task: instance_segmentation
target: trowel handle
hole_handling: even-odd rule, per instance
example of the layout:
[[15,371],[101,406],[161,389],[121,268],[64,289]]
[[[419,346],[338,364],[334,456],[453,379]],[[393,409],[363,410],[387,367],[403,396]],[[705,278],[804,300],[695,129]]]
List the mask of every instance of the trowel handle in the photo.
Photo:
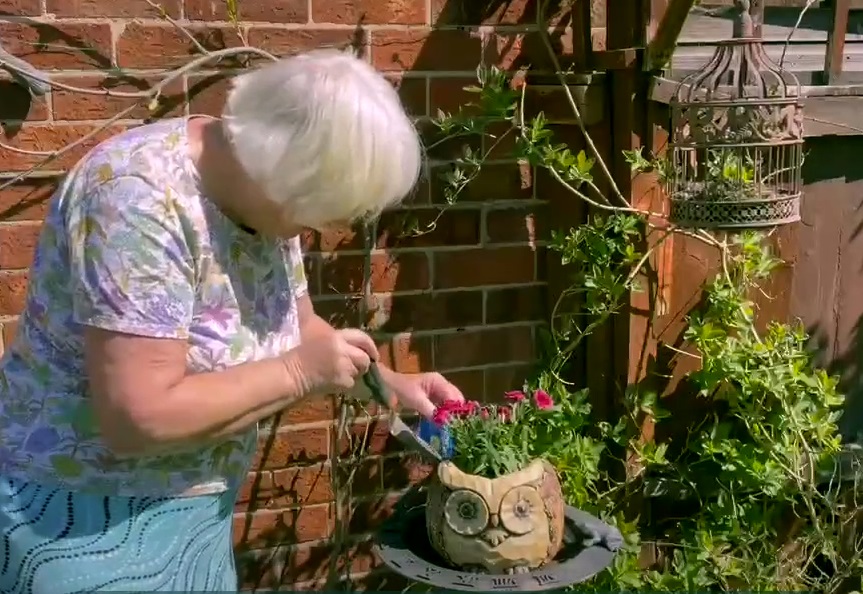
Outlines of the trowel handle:
[[386,409],[391,410],[388,390],[384,382],[377,362],[373,361],[370,366],[368,372],[363,376],[363,380],[366,386],[369,390],[374,400],[380,405]]

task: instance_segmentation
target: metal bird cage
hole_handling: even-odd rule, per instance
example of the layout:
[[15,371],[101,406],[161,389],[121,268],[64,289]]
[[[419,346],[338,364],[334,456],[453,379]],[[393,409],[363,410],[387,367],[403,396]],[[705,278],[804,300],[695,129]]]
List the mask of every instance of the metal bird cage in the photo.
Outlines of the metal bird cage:
[[759,39],[754,38],[748,0],[738,0],[739,17],[735,24],[734,39],[719,43],[712,58],[703,69],[684,78],[679,84],[671,103],[672,127],[669,170],[665,173],[671,205],[669,220],[681,226],[692,228],[747,228],[772,226],[797,222],[800,218],[800,199],[802,188],[803,134],[800,84],[792,74],[785,72],[768,57]]

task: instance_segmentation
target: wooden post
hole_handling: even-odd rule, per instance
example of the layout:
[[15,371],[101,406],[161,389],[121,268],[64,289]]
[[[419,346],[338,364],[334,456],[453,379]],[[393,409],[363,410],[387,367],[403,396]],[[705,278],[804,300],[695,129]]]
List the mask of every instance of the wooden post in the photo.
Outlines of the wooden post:
[[842,76],[845,40],[848,25],[851,0],[834,0],[831,10],[832,14],[832,26],[828,34],[824,69],[822,77],[823,83],[828,85],[839,84]]
[[[645,70],[654,71],[662,69],[671,58],[681,31],[690,11],[695,4],[695,0],[669,0],[655,33],[647,49],[645,60]],[[609,27],[609,39],[611,29]]]

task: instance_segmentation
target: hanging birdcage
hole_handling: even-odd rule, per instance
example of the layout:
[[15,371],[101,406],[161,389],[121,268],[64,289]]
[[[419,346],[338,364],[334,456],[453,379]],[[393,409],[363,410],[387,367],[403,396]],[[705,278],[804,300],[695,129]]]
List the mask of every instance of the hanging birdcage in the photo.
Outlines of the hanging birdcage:
[[670,145],[670,168],[666,174],[671,205],[669,219],[678,225],[693,228],[736,228],[774,226],[798,221],[802,186],[803,134],[800,84],[793,75],[780,69],[766,54],[759,39],[754,38],[747,0],[737,0],[740,17],[735,24],[735,38],[718,44],[713,57],[702,70],[683,79],[677,88],[671,103],[672,131]]

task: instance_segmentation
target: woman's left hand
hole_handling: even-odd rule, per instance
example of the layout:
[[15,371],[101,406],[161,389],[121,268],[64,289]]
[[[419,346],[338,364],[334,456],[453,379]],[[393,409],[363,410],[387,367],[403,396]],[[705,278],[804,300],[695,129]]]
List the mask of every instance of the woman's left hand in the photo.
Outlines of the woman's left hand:
[[390,377],[385,378],[395,397],[402,406],[415,411],[427,418],[431,418],[438,406],[448,401],[464,402],[464,397],[459,389],[440,374],[435,372],[412,374],[391,373]]
[[[381,366],[380,370],[382,378],[390,393],[390,406],[394,407],[399,404],[428,418],[432,417],[437,406],[451,400],[458,402],[464,402],[464,397],[458,388],[440,374],[435,372],[412,374],[397,373]],[[352,392],[352,396],[362,400],[369,400],[371,395],[361,381]]]

